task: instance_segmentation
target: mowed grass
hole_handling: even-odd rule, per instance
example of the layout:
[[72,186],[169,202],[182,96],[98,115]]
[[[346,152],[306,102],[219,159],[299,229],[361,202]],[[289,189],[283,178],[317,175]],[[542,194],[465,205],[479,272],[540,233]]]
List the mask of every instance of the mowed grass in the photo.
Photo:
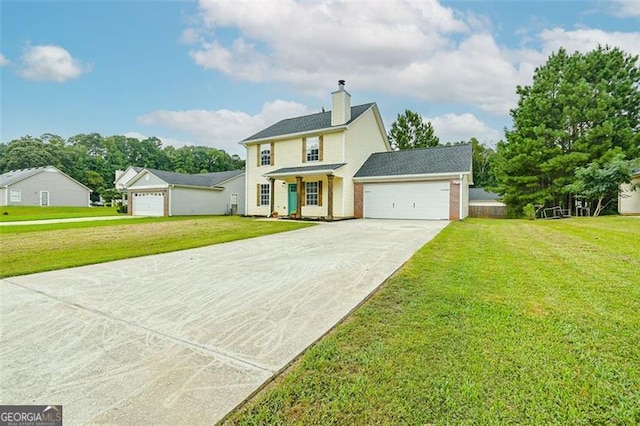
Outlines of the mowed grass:
[[131,219],[126,221],[97,221],[82,223],[67,223],[38,225],[0,226],[0,277],[5,277],[98,263],[115,260],[187,249],[293,230],[314,225],[309,223],[277,221],[264,221],[241,217],[219,216],[208,217],[154,218]]
[[120,214],[117,211],[117,207],[62,207],[50,206],[46,207],[36,206],[2,206],[0,209],[0,222],[35,220],[55,219],[68,218],[105,216],[115,216]]
[[608,217],[565,219],[556,221],[468,220],[451,224],[402,268],[375,295],[321,341],[312,347],[287,371],[225,421],[231,424],[610,424],[627,425],[640,423],[640,218]]

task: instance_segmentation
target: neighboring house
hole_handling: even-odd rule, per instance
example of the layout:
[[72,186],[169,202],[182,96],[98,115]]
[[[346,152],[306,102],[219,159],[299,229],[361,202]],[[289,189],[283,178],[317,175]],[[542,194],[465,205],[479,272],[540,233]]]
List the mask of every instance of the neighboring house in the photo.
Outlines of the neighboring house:
[[128,194],[128,211],[130,215],[141,216],[212,215],[245,214],[244,198],[245,186],[244,171],[240,170],[197,174],[186,174],[148,169],[142,169],[126,182],[116,178],[116,182],[123,184]]
[[442,146],[421,149],[405,150],[372,154],[354,176],[356,184],[355,197],[355,216],[369,218],[426,219],[436,219],[455,220],[467,218],[469,211],[469,197],[468,188],[472,178],[472,148],[470,144]]
[[135,177],[139,173],[144,169],[140,167],[130,166],[125,170],[116,170],[115,173],[114,188],[120,192],[121,196],[119,200],[113,199],[114,205],[127,205],[128,203],[127,183]]
[[333,219],[360,217],[440,219],[466,218],[468,210],[468,185],[471,179],[471,146],[442,147],[434,149],[392,152],[377,105],[373,103],[350,106],[350,95],[344,88],[344,80],[339,80],[337,91],[332,93],[332,111],[283,120],[241,141],[247,150],[246,201],[248,215],[265,216],[277,214],[282,216]]
[[507,211],[507,205],[499,200],[500,196],[498,194],[486,191],[482,188],[469,188],[469,217],[501,218],[506,217]]
[[10,171],[0,175],[0,205],[23,206],[67,206],[88,207],[90,203],[90,195],[92,190],[69,176],[53,166],[40,167]]
[[[621,186],[619,195],[618,206],[618,210],[620,214],[630,214],[628,215],[640,214],[640,170],[636,170],[632,177],[631,184],[625,184]],[[635,185],[637,189],[632,190],[632,185]]]
[[246,173],[246,202],[248,215],[268,216],[275,212],[282,216],[288,216],[332,219],[354,217],[354,187],[353,176],[373,151],[390,151],[390,147],[378,108],[374,102],[351,107],[350,94],[344,90],[344,81],[340,80],[337,92],[332,93],[332,111],[283,120],[241,141],[247,150]]

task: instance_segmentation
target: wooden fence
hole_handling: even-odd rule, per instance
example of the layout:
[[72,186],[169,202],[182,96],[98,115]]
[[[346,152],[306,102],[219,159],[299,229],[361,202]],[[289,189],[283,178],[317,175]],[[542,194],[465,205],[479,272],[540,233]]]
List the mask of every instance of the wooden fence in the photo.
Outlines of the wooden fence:
[[507,214],[507,206],[469,206],[469,217],[486,218],[505,218]]

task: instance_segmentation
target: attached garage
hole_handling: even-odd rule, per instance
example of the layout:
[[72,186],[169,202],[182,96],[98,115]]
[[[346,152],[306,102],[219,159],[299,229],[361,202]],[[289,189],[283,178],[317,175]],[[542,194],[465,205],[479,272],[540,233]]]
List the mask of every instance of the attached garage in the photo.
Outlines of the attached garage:
[[134,214],[138,216],[165,216],[165,192],[139,192],[137,193],[133,193],[133,197],[132,201]]
[[419,149],[379,153],[372,154],[354,176],[354,211],[356,217],[391,219],[459,220],[468,216],[469,200],[468,188],[472,178],[471,161],[472,145],[441,146]]
[[370,183],[364,184],[363,189],[364,198],[363,202],[364,218],[427,219],[438,220],[442,219],[449,220],[449,195],[450,190],[448,181],[439,182],[408,182],[386,183]]
[[190,215],[219,215],[244,214],[244,190],[245,186],[244,171],[240,170],[197,174],[187,174],[149,169],[141,169],[135,176],[122,185],[127,189],[129,214],[136,216],[167,216]]

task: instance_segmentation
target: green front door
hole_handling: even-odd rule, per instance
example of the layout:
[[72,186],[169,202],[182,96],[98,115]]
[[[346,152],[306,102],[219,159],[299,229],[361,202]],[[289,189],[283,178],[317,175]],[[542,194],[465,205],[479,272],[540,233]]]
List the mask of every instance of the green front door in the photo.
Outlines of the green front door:
[[288,185],[288,214],[291,215],[291,214],[296,212],[297,206],[297,183],[293,183]]

